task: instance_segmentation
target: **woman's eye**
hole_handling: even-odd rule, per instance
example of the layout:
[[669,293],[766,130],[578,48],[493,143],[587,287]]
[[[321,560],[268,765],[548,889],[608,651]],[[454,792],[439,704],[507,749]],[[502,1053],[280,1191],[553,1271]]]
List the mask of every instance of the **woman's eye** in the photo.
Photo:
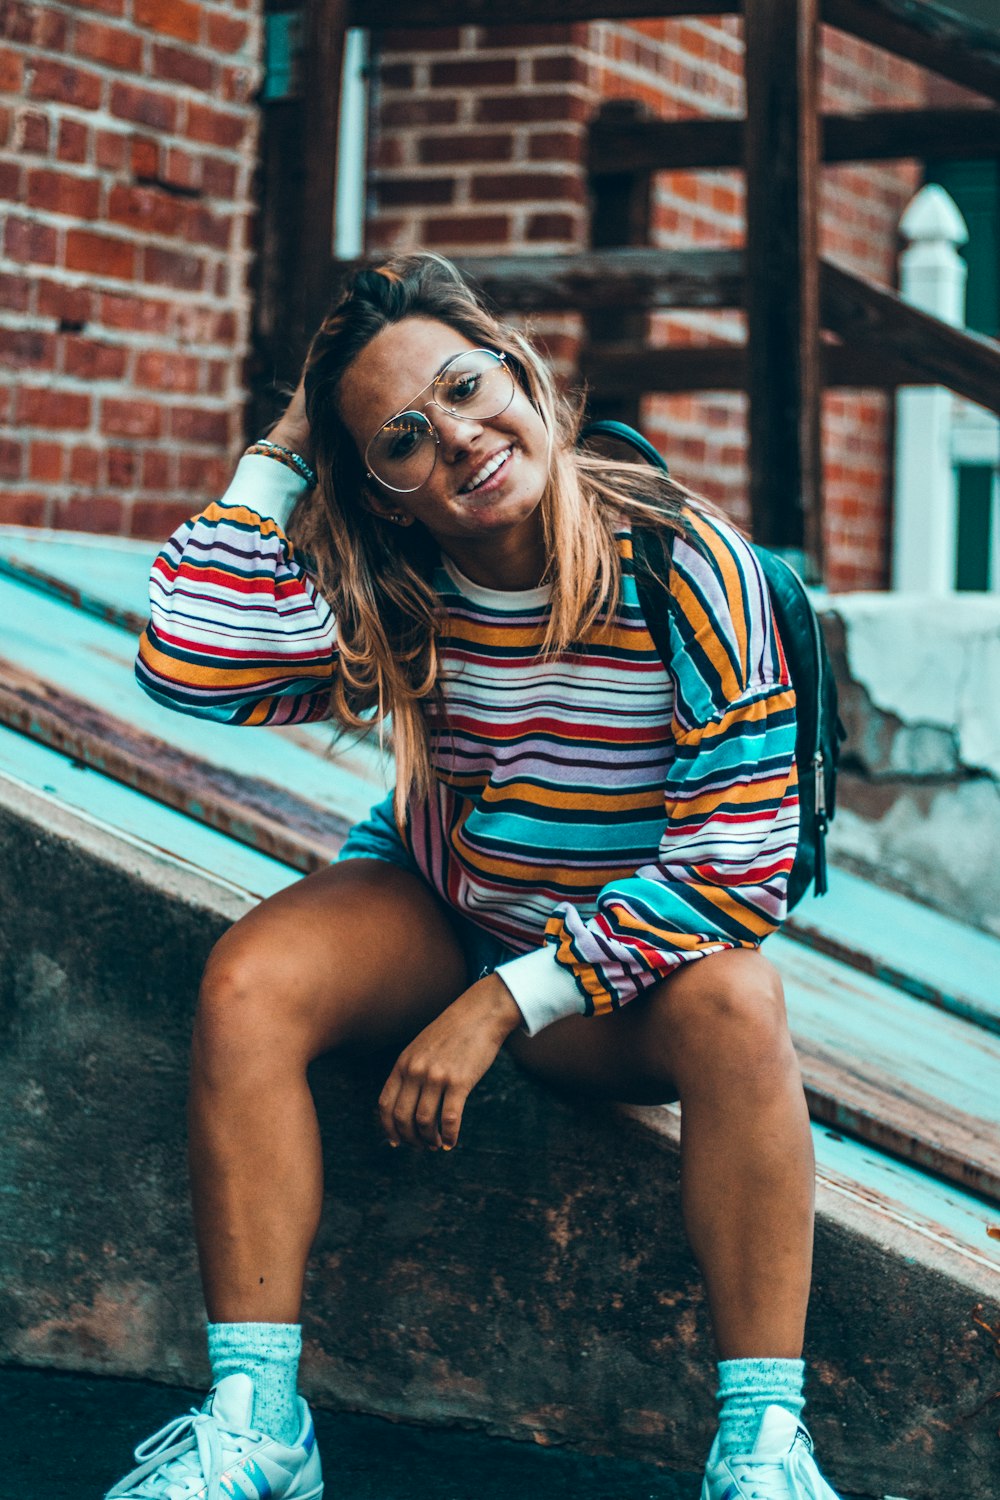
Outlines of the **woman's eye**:
[[470,373],[453,377],[449,384],[449,404],[456,405],[471,399],[479,388],[482,377],[477,373]]
[[391,459],[400,460],[409,457],[413,452],[419,441],[419,433],[411,428],[398,430],[392,437],[389,444],[388,454]]

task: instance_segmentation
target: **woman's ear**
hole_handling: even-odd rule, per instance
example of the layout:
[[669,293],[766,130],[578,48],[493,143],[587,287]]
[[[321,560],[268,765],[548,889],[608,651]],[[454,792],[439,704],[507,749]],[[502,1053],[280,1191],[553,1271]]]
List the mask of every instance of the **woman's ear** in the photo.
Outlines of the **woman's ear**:
[[414,518],[402,509],[398,501],[392,497],[382,494],[366,480],[363,487],[362,498],[367,509],[380,520],[405,528],[413,523]]

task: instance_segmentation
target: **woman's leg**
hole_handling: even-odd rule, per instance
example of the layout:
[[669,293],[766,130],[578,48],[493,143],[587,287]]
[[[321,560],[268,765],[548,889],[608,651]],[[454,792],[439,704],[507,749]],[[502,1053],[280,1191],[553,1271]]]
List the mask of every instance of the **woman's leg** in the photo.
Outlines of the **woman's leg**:
[[572,1017],[554,1024],[533,1038],[516,1033],[506,1045],[529,1072],[562,1088],[633,1102],[651,1103],[680,1098],[682,1109],[682,1199],[686,1231],[704,1275],[720,1358],[797,1358],[801,1351],[812,1261],[814,1166],[808,1116],[797,1062],[788,1032],[780,978],[760,952],[737,950],[686,963],[674,975],[619,1012],[600,1018]]
[[262,903],[227,932],[214,949],[205,972],[195,1026],[189,1111],[191,1176],[197,1238],[208,1316],[213,1323],[297,1323],[305,1264],[319,1222],[323,1181],[319,1132],[305,1070],[314,1058],[342,1044],[377,1045],[407,1041],[465,989],[467,972],[461,950],[443,908],[419,877],[385,861],[352,858],[307,878]]

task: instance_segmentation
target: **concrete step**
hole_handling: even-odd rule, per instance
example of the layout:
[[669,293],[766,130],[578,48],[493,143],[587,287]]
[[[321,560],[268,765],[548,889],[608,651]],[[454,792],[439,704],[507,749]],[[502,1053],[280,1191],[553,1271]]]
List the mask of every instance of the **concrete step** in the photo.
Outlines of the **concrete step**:
[[[326,1059],[312,1075],[332,1183],[308,1287],[303,1388],[320,1405],[590,1451],[696,1473],[714,1428],[714,1368],[702,1285],[680,1230],[676,1114],[669,1110],[621,1112],[578,1105],[537,1088],[503,1057],[473,1096],[462,1149],[426,1159],[385,1149],[372,1110],[391,1058],[361,1068]],[[10,1207],[0,1217],[0,1363],[155,1379],[198,1388],[206,1381],[198,1283],[187,1202],[183,1112],[190,1011],[201,967],[214,938],[257,899],[230,877],[222,881],[158,844],[118,830],[12,778],[0,779],[0,995],[7,1042],[0,1105],[0,1174]],[[975,1197],[817,1125],[820,1165],[815,1290],[809,1331],[810,1421],[826,1469],[847,1494],[995,1500],[995,1354],[1000,1308],[994,1213]]]

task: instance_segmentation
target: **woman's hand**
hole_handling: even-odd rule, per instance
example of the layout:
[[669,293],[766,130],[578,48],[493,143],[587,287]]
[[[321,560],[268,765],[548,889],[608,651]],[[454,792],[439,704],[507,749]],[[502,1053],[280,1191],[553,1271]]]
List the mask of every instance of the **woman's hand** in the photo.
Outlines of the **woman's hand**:
[[494,1061],[506,1038],[522,1023],[522,1016],[506,985],[495,975],[489,975],[466,990],[402,1052],[378,1100],[381,1123],[393,1147],[403,1141],[415,1146],[449,1150],[457,1143],[467,1096]]
[[304,386],[304,372],[285,412],[268,435],[270,440],[299,454],[309,462],[312,461],[311,433],[306,412]]

